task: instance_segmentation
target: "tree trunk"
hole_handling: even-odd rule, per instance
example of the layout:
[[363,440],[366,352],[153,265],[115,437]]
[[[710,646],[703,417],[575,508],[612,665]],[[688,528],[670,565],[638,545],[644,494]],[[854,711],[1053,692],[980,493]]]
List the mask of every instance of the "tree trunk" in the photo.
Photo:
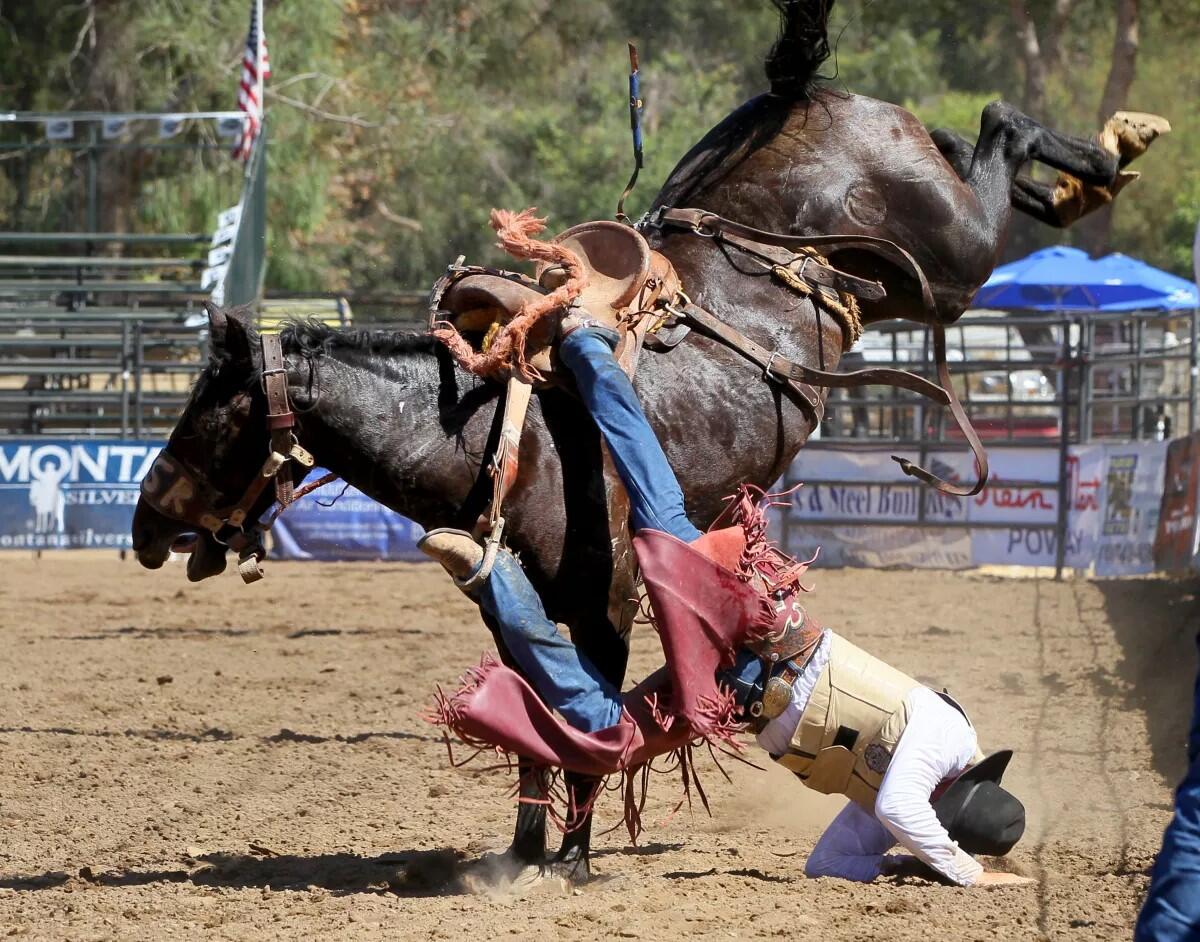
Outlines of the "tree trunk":
[[[1139,45],[1139,0],[1116,0],[1117,25],[1110,68],[1101,101],[1098,116],[1101,127],[1115,112],[1125,108],[1136,73],[1136,63]],[[1088,219],[1081,234],[1084,247],[1094,256],[1110,252],[1115,205],[1111,203]]]
[[[127,111],[136,108],[134,74],[130,64],[133,59],[129,38],[131,23],[126,9],[114,0],[89,0],[95,19],[94,43],[88,62],[85,99],[87,107],[101,111]],[[110,147],[101,149],[98,162],[98,227],[100,231],[128,232],[134,201],[135,189],[129,152]]]
[[1026,0],[1010,0],[1010,10],[1016,26],[1025,73],[1025,87],[1022,105],[1023,109],[1037,120],[1045,120],[1046,85],[1046,66],[1040,45],[1036,25],[1025,6]]

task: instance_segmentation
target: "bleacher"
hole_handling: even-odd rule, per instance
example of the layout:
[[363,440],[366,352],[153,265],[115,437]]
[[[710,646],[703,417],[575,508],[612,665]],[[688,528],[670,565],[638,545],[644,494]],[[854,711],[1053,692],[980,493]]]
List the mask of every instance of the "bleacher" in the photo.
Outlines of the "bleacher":
[[[199,305],[205,296],[198,279],[206,263],[207,236],[189,235],[126,239],[119,235],[94,233],[52,234],[53,238],[28,238],[29,234],[0,233],[0,243],[22,243],[22,253],[0,255],[0,434],[10,436],[45,434],[138,437],[161,434],[172,426],[199,362],[203,338]],[[138,256],[123,254],[136,244]],[[101,249],[105,255],[78,254]],[[147,255],[147,249],[171,254]]]
[[[102,232],[89,231],[0,231],[0,438],[38,435],[161,438],[173,427],[206,352],[207,321],[201,304],[213,294],[213,236],[207,233]],[[245,168],[228,160],[226,143],[144,143],[146,151],[161,152],[182,147],[213,151],[213,165],[224,177],[233,172],[241,209],[229,247],[223,290],[227,304],[256,299],[262,279],[262,238],[241,239],[246,230],[263,232],[265,135]],[[21,160],[46,150],[31,145],[47,115],[7,116],[33,130],[7,131],[3,147]],[[94,187],[78,199],[88,210],[62,218],[96,220]],[[98,151],[107,145],[93,132],[72,152]],[[231,118],[227,113],[184,116],[194,123]],[[104,115],[72,115],[76,124],[101,121]],[[122,117],[153,127],[154,114]]]

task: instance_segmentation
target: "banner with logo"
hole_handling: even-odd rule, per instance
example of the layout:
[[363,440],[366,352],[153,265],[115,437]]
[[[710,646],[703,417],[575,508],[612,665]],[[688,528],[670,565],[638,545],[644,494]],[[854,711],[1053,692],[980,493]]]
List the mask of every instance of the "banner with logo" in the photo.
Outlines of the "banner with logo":
[[1101,527],[1095,557],[1095,576],[1102,577],[1147,574],[1155,570],[1154,547],[1164,492],[1164,475],[1168,446],[1167,442],[1136,442],[1123,445],[1106,445]]
[[[967,520],[990,525],[972,529],[972,555],[976,565],[1056,566],[1058,552],[1059,478],[1060,453],[1056,448],[989,448],[992,473],[985,491],[971,499]],[[1067,526],[1064,562],[1068,567],[1087,568],[1093,563],[1101,524],[1101,494],[1105,451],[1102,445],[1071,446],[1067,458]]]
[[1197,529],[1196,523],[1197,493],[1200,486],[1200,432],[1190,436],[1170,442],[1166,456],[1162,502],[1154,548],[1155,567],[1159,570],[1174,572],[1182,571],[1191,567],[1197,551],[1196,543]]
[[[318,490],[289,507],[279,518],[272,531],[274,542],[272,552],[274,558],[308,560],[396,560],[423,561],[429,559],[415,547],[424,531],[418,524],[383,506],[345,482],[337,481]],[[326,472],[316,468],[310,476],[317,477]]]
[[[779,536],[792,553],[810,555],[819,544],[823,560],[827,565],[898,566],[958,568],[990,564],[1052,567],[1056,562],[1060,456],[1057,448],[989,447],[991,471],[988,488],[973,498],[953,498],[902,476],[890,450],[872,448],[816,449],[799,454],[786,481],[805,485],[790,497],[790,519],[780,522]],[[1105,447],[1101,445],[1073,446],[1068,456],[1068,527],[1065,565],[1086,568],[1094,562],[1101,531],[1101,508]],[[926,453],[922,463],[947,481],[963,483],[973,476],[973,461],[968,451],[961,450]],[[915,462],[917,453],[897,453]]]
[[163,445],[159,442],[119,440],[54,440],[41,438],[0,442],[0,549],[131,548],[130,527],[141,481]]

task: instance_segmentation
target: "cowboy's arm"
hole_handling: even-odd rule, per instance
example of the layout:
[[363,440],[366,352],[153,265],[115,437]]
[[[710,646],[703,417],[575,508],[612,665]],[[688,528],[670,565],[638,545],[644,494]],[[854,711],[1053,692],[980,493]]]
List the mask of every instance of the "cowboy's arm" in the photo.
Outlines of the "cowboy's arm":
[[975,884],[983,872],[982,866],[956,844],[939,821],[930,801],[930,796],[945,774],[944,763],[936,738],[923,736],[921,725],[911,723],[897,747],[880,788],[875,807],[875,816],[900,845],[948,880],[958,885],[967,886]]

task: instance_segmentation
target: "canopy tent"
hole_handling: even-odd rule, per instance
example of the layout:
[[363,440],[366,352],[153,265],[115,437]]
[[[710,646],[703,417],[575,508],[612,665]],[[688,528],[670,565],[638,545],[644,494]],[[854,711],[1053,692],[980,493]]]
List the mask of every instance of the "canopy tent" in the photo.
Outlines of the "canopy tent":
[[1190,282],[1119,253],[1092,260],[1083,250],[1065,246],[1055,246],[1035,252],[1025,258],[997,268],[977,294],[972,306],[1009,310],[1062,311],[1154,311],[1195,310],[1200,304],[1196,286]]

